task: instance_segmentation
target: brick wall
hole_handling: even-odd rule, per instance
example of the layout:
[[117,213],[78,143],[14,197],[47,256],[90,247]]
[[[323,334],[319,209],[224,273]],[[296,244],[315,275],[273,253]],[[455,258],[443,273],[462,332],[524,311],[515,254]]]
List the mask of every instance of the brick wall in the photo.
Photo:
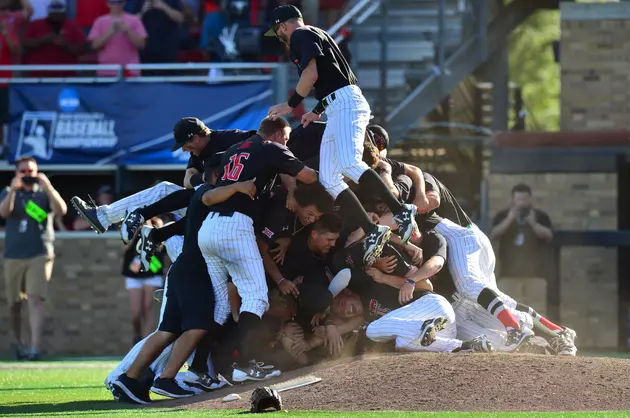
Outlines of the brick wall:
[[561,130],[609,130],[630,128],[630,64],[630,2],[610,3],[583,3],[561,2],[561,50],[560,54],[561,68]]
[[[46,308],[47,312],[44,335],[44,348],[49,354],[60,355],[74,354],[83,355],[124,355],[132,345],[132,330],[130,322],[129,299],[121,273],[123,244],[118,237],[111,238],[57,239],[55,243],[56,258],[52,278],[49,287],[49,297]],[[5,294],[3,269],[0,268],[0,339],[0,355],[8,355],[11,336],[9,328],[9,314]],[[23,307],[23,324],[28,324],[27,307]],[[158,315],[159,304],[155,302],[155,315]],[[0,251],[3,251],[4,241],[0,239]],[[28,337],[26,326],[22,334]]]
[[[535,206],[547,212],[551,219],[555,229],[574,230],[617,230],[617,175],[612,173],[522,174],[493,173],[489,178],[489,207],[491,217],[508,205],[512,186],[524,182],[532,187],[535,199]],[[604,348],[616,347],[618,342],[617,271],[617,250],[612,248],[592,247],[563,247],[560,257],[560,312],[562,324],[575,329],[579,335],[578,346]]]

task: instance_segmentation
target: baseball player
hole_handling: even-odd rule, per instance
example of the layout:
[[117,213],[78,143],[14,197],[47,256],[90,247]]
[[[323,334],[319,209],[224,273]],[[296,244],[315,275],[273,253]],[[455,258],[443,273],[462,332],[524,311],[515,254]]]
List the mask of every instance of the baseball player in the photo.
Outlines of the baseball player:
[[[304,24],[301,12],[293,5],[281,5],[272,12],[273,27],[264,35],[278,37],[290,50],[291,59],[297,66],[301,77],[293,95],[287,102],[269,108],[269,116],[275,118],[291,113],[314,88],[319,104],[301,118],[303,126],[320,119],[322,113],[326,112],[328,118],[320,150],[320,181],[339,205],[341,214],[347,224],[360,226],[366,232],[364,263],[371,266],[381,252],[383,244],[389,239],[390,229],[373,223],[355,195],[344,181],[344,175],[370,190],[384,202],[396,216],[398,231],[404,242],[408,241],[417,229],[414,217],[417,211],[416,206],[401,204],[392,194],[375,171],[370,169],[361,160],[365,131],[370,119],[370,108],[357,84],[357,80],[334,40],[324,30]],[[429,203],[421,205],[420,212],[425,212]]]
[[[193,188],[203,184],[204,167],[215,153],[223,151],[235,144],[243,141],[253,135],[256,131],[228,130],[211,130],[199,119],[192,117],[186,117],[179,120],[174,127],[173,134],[175,141],[172,151],[182,148],[182,150],[191,154],[189,160],[184,179],[184,188]],[[111,204],[97,207],[75,196],[70,200],[76,210],[90,225],[98,233],[103,233],[112,225],[122,221],[121,232],[121,237],[125,243],[129,243],[146,218],[137,214],[134,209],[150,205],[172,193],[183,189],[182,187],[169,182],[162,182],[155,186],[132,195]],[[173,213],[181,217],[185,216],[185,208]]]
[[[199,232],[199,246],[207,263],[215,294],[215,321],[223,325],[230,314],[227,286],[229,274],[242,300],[238,324],[243,336],[241,356],[247,363],[235,364],[232,379],[237,382],[248,380],[263,380],[281,374],[276,369],[260,367],[255,360],[257,347],[256,330],[263,314],[268,308],[267,287],[262,259],[256,241],[254,226],[260,215],[260,200],[242,195],[235,195],[226,201],[212,207]],[[295,177],[302,183],[310,184],[317,182],[317,173],[295,158],[286,147],[263,139],[281,130],[288,139],[290,131],[289,123],[281,117],[260,127],[257,135],[228,149],[222,158],[223,173],[216,185],[225,186],[240,181],[254,180],[258,191],[257,196],[263,193],[268,185],[280,172]]]

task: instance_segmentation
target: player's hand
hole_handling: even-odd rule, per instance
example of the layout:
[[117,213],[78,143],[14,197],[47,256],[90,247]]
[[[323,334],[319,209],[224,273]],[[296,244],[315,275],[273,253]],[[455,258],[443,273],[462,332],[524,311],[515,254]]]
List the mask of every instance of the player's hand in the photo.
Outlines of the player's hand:
[[43,190],[46,192],[50,191],[52,188],[51,182],[50,181],[46,175],[42,173],[38,173],[37,178],[39,179],[39,183]]
[[384,273],[392,273],[397,265],[397,257],[393,255],[388,257],[381,257],[376,260],[372,267],[377,269]]
[[310,123],[321,119],[321,115],[316,114],[311,111],[311,112],[306,113],[302,116],[301,121],[301,123],[303,127],[307,127]]
[[283,295],[290,295],[296,298],[299,296],[299,291],[297,287],[294,283],[286,279],[281,281],[278,287],[280,291]]
[[369,212],[367,213],[370,219],[376,224],[377,224],[380,222],[380,218],[377,213],[371,212]]
[[424,195],[418,195],[414,200],[413,204],[417,207],[417,212],[420,214],[428,213],[430,205],[428,198]]
[[405,282],[405,284],[400,288],[399,295],[399,304],[404,305],[413,299],[413,294],[415,290],[415,285]]
[[325,327],[325,341],[324,346],[329,348],[330,354],[334,356],[340,354],[344,346],[343,339],[336,325],[329,325]]
[[383,273],[379,270],[373,267],[369,267],[371,268],[366,269],[366,273],[373,278],[375,282],[380,283],[384,283],[385,278],[385,274]]
[[268,115],[272,120],[276,120],[279,117],[284,116],[292,112],[293,110],[286,102],[285,103],[279,104],[274,106],[269,109]]
[[421,265],[421,264],[423,260],[423,253],[422,249],[412,243],[408,242],[404,247],[405,252],[411,257],[412,264],[417,266]]
[[235,183],[237,191],[244,194],[248,195],[253,201],[254,199],[257,191],[255,183],[256,179],[256,178],[243,182]]
[[291,241],[291,238],[280,238],[276,240],[277,247],[269,250],[269,252],[272,256],[273,259],[276,264],[282,265],[284,261],[287,250]]
[[21,179],[22,178],[17,176],[13,178],[11,182],[10,189],[13,191],[15,191],[21,188],[22,188],[23,184]]
[[311,349],[310,345],[302,338],[294,342],[293,343],[287,350],[290,355],[294,357],[298,357],[300,356]]
[[286,208],[291,211],[294,212],[296,211],[298,206],[294,196],[293,193],[288,193],[287,195],[286,204]]
[[322,324],[322,320],[326,317],[326,313],[317,313],[315,314],[314,314],[312,319],[311,321],[311,325],[314,327],[318,327]]
[[299,339],[303,339],[304,337],[304,333],[302,327],[296,323],[292,322],[287,322],[283,328],[283,333],[289,338],[293,340]]

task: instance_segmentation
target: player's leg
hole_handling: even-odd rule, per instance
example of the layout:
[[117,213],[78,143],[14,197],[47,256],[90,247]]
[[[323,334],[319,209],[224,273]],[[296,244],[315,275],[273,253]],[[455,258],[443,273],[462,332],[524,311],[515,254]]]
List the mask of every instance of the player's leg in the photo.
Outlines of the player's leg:
[[186,222],[186,217],[183,218],[175,222],[170,222],[162,227],[157,229],[147,225],[142,226],[139,234],[139,238],[136,247],[142,266],[142,271],[148,271],[150,267],[152,257],[159,249],[162,242],[166,241],[170,238],[176,236],[182,236],[185,234]]
[[533,308],[515,301],[515,311],[531,316],[533,321],[533,329],[536,334],[541,336],[548,341],[550,346],[558,355],[567,356],[575,356],[577,352],[577,348],[575,345],[576,334],[574,330],[564,327],[558,325],[536,312]]
[[[143,207],[156,202],[161,199],[172,193],[183,189],[182,187],[172,183],[164,181],[154,186],[117,201],[111,204],[97,207],[90,203],[84,201],[76,196],[71,199],[72,204],[80,215],[86,220],[97,233],[103,233],[113,224],[123,221],[127,212],[132,212],[134,209]],[[185,210],[177,211],[179,216],[184,216]]]
[[357,197],[344,181],[336,150],[333,133],[328,124],[325,129],[320,149],[320,165],[319,180],[340,207],[340,212],[345,226],[352,228],[362,228],[367,236],[364,247],[363,262],[366,266],[371,266],[380,255],[384,244],[388,241],[391,230],[387,227],[375,225],[369,217]]
[[391,192],[380,176],[363,161],[363,145],[365,138],[365,133],[371,113],[369,105],[358,88],[343,89],[336,93],[339,103],[333,102],[328,117],[326,129],[331,131],[334,138],[335,148],[342,174],[346,176],[386,204],[394,215],[394,218],[398,225],[398,231],[403,242],[407,242],[418,228],[415,221],[416,207],[410,204],[402,204]]
[[[478,305],[474,302],[462,297],[458,297],[452,304],[457,320],[457,333],[456,337],[461,340],[470,340],[475,338],[480,335],[485,335],[497,351],[509,351],[505,345],[506,332],[500,321],[485,312],[491,319],[483,318],[479,320]],[[482,323],[478,323],[477,320]]]

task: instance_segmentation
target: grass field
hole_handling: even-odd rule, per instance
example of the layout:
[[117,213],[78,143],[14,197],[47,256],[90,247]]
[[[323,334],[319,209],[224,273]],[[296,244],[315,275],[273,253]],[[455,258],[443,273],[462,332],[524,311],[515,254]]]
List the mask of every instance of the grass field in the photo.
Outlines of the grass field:
[[[33,363],[0,362],[0,417],[8,416],[35,417],[65,417],[69,416],[114,418],[123,417],[139,418],[151,416],[178,417],[238,417],[243,415],[243,410],[223,411],[176,408],[154,408],[127,406],[113,401],[110,393],[104,388],[103,381],[108,372],[116,365],[115,361],[94,360],[90,361],[57,361]],[[382,418],[389,417],[527,417],[630,417],[630,412],[564,413],[474,413],[451,412],[447,413],[379,412],[354,413],[318,412],[306,411],[298,412],[277,412],[270,416],[321,417],[355,417],[359,418],[376,417]]]

